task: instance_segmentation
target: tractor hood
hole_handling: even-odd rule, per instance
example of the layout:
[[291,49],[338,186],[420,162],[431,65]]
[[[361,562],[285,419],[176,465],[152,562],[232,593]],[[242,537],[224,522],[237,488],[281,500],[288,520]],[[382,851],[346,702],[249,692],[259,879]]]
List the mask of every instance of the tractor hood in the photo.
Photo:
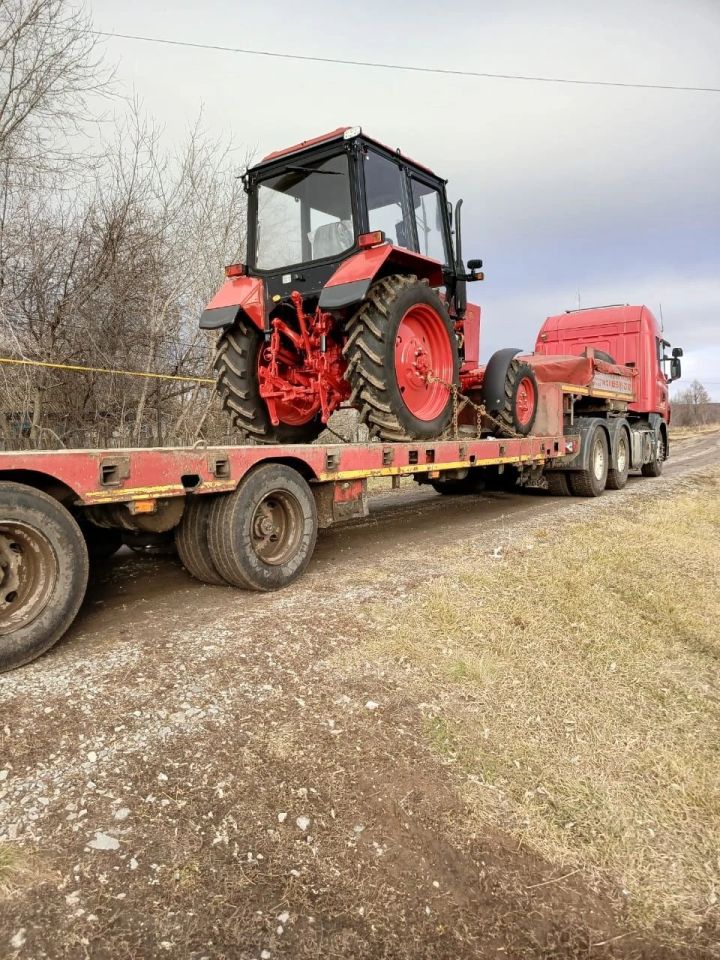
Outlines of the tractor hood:
[[199,325],[201,329],[217,329],[231,326],[242,312],[259,330],[264,330],[265,321],[264,284],[260,278],[242,276],[228,279],[208,304],[201,316]]

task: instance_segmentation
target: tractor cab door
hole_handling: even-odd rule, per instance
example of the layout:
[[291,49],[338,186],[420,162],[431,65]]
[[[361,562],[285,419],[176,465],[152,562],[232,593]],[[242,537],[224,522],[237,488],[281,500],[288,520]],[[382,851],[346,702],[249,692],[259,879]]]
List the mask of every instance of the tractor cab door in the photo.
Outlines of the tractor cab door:
[[447,205],[444,197],[438,187],[412,175],[410,179],[417,244],[416,251],[425,256],[437,260],[446,267],[450,266],[451,261],[449,236],[447,220]]
[[369,232],[382,230],[387,240],[395,246],[413,250],[414,245],[410,207],[405,187],[405,175],[400,163],[369,150],[363,155],[363,167]]

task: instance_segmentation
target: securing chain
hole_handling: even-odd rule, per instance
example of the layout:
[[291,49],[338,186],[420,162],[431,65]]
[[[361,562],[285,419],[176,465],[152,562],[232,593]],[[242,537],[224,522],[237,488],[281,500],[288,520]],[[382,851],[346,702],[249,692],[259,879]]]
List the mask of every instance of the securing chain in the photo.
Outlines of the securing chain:
[[443,386],[451,393],[453,406],[452,423],[452,434],[447,439],[459,440],[459,416],[466,407],[472,408],[475,412],[475,437],[480,438],[482,431],[482,425],[483,419],[487,420],[500,431],[503,435],[512,439],[524,439],[523,435],[515,431],[505,423],[490,414],[483,403],[477,404],[467,396],[462,394],[458,385],[445,381],[441,378],[428,373],[425,378],[427,383],[437,383]]

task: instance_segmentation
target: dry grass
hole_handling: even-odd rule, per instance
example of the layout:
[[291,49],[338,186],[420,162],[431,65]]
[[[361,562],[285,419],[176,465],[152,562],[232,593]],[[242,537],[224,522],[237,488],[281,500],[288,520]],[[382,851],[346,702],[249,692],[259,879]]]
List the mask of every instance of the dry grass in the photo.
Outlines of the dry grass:
[[670,428],[670,441],[680,441],[712,434],[720,431],[720,423],[695,426],[679,426]]
[[720,704],[718,681],[720,636],[720,472],[713,471],[682,485],[671,498],[633,500],[614,512],[598,511],[596,524],[565,521],[551,531],[535,529],[525,542],[499,558],[456,556],[455,574],[422,588],[412,606],[383,610],[374,651],[382,657],[402,658],[403,671],[414,670],[420,695],[435,704],[426,731],[435,748],[469,775],[467,793],[478,821],[511,826],[525,844],[551,861],[586,870],[619,885],[635,924],[711,922],[717,910],[720,891]]
[[9,842],[0,842],[0,900],[10,896],[17,890],[40,878],[40,874],[34,869],[26,855],[20,848]]

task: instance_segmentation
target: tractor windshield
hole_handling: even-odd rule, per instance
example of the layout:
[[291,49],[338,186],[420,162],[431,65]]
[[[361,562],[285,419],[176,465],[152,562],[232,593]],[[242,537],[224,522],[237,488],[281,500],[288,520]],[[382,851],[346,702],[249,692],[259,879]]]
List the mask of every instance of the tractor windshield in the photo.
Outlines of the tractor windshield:
[[353,246],[355,241],[347,154],[316,160],[299,158],[296,163],[289,162],[281,172],[258,182],[255,233],[255,268],[261,270],[272,270],[340,255]]

